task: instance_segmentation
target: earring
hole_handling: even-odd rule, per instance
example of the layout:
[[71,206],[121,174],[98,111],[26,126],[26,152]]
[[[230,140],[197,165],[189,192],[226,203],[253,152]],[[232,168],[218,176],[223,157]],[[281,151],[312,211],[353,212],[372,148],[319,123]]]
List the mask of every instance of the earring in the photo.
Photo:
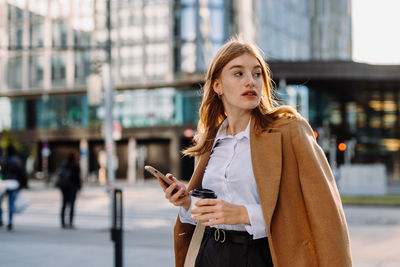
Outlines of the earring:
[[218,97],[221,101],[221,95],[219,94],[217,94]]

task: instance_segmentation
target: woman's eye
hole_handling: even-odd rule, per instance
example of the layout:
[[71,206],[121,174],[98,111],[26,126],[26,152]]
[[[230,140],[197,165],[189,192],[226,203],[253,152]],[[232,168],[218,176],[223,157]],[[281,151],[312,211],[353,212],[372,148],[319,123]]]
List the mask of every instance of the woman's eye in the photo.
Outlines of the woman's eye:
[[255,73],[254,76],[254,77],[258,78],[261,77],[261,72],[257,72],[259,73]]
[[244,74],[241,72],[236,72],[234,75],[238,77],[242,76]]

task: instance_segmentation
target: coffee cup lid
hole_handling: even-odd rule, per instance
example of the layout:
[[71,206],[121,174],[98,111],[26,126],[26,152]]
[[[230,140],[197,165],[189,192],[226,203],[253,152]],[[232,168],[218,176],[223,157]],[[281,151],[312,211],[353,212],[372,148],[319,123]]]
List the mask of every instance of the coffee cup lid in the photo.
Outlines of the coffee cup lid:
[[217,198],[217,197],[214,191],[209,189],[203,188],[199,188],[201,189],[194,189],[191,194],[194,197],[205,199],[207,198],[209,199],[213,199]]

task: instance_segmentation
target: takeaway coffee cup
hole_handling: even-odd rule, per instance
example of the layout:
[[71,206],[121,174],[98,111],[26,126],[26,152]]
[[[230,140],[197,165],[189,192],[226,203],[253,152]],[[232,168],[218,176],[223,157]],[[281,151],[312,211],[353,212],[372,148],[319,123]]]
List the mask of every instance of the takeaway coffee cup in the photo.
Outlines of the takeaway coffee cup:
[[[199,189],[194,189],[191,193],[191,209],[193,209],[196,207],[195,204],[198,200],[203,199],[216,199],[217,197],[214,191],[209,189],[203,188]],[[195,215],[196,216],[201,214],[192,214],[192,219]]]

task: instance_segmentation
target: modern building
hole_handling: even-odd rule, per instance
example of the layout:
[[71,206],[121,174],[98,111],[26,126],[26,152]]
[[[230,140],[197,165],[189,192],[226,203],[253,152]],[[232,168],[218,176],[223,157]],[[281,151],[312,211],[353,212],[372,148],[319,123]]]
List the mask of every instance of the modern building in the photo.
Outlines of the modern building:
[[[117,177],[132,180],[143,176],[143,164],[153,164],[163,171],[173,173],[178,177],[189,178],[192,170],[192,160],[182,157],[179,151],[189,143],[197,122],[197,112],[201,95],[200,90],[207,64],[219,46],[233,35],[240,33],[247,39],[255,42],[265,51],[265,58],[270,64],[278,87],[277,96],[297,107],[319,133],[325,131],[325,138],[319,139],[326,144],[326,138],[335,135],[338,141],[357,139],[354,162],[375,162],[380,160],[370,142],[374,142],[378,147],[383,137],[397,143],[396,132],[386,137],[386,129],[398,124],[397,80],[391,73],[396,67],[376,67],[351,62],[351,19],[350,0],[314,0],[112,0],[112,62],[114,89],[114,110],[116,149],[118,161]],[[106,0],[0,0],[0,129],[11,129],[21,142],[31,145],[31,154],[35,161],[35,171],[42,171],[45,166],[46,152],[50,151],[48,166],[52,173],[69,151],[79,153],[84,177],[97,177],[104,148],[102,126],[105,110],[102,104],[88,105],[87,77],[99,70],[106,56],[104,48],[107,39],[106,14]],[[388,170],[396,170],[399,161],[398,150],[389,152],[393,163],[388,164]],[[376,70],[383,74],[375,80],[375,87],[370,82]],[[339,68],[343,68],[347,72],[330,76]],[[343,163],[343,156],[339,152],[336,161]],[[365,134],[361,134],[360,125],[367,127]],[[386,115],[385,105],[390,106],[390,112]],[[350,76],[345,79],[340,78],[345,74]]]

